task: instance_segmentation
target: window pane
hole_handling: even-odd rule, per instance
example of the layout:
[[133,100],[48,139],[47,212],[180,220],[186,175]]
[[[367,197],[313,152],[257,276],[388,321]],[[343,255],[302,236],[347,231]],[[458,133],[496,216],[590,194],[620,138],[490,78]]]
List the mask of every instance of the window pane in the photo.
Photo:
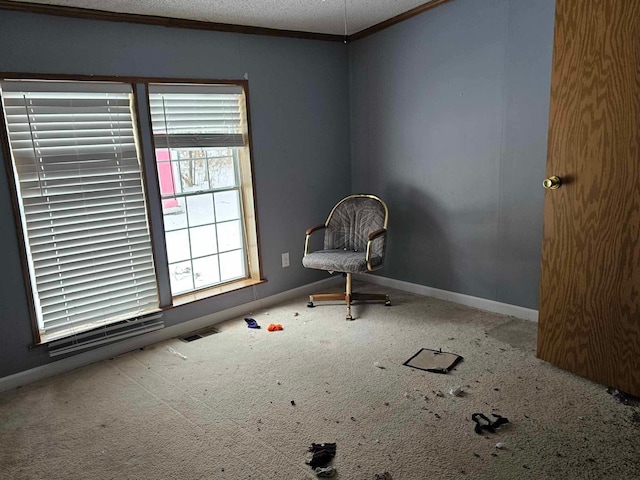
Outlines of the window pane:
[[204,151],[199,149],[187,150],[181,149],[178,153],[180,160],[179,164],[181,184],[183,192],[197,192],[211,189],[210,188],[208,179],[209,175],[207,167],[207,159]]
[[244,268],[244,262],[242,252],[243,251],[238,250],[230,252],[219,254],[221,278],[222,281],[226,281],[242,277],[245,275]]
[[187,292],[193,290],[194,286],[191,263],[190,261],[186,261],[169,265],[170,279],[172,294],[174,295]]
[[190,229],[191,249],[191,254],[193,258],[206,256],[217,253],[216,234],[216,229],[214,225],[208,225],[206,226],[198,227]]
[[225,152],[228,156],[213,158],[209,159],[209,174],[211,183],[214,188],[218,188],[231,187],[236,185],[236,175],[233,157],[231,156],[231,152],[229,148],[228,152]]
[[[184,193],[182,185],[181,176],[180,162],[178,160],[179,152],[175,150],[170,150],[171,162],[171,169],[167,171],[173,186],[171,191],[172,195]],[[167,175],[167,173],[164,174]]]
[[175,187],[175,177],[171,160],[171,152],[167,149],[156,149],[156,154],[157,168],[159,179],[161,195],[164,196],[170,196],[174,194],[176,190]]
[[234,249],[242,248],[241,224],[239,220],[235,221],[227,222],[217,224],[217,230],[219,246],[219,251],[223,252]]
[[198,195],[187,197],[188,221],[190,227],[214,223],[216,218],[214,212],[213,195],[209,193],[209,194]]
[[221,192],[215,193],[215,208],[217,220],[219,222],[236,219],[240,218],[240,213],[239,196],[237,190]]
[[166,199],[162,200],[163,208],[163,212],[164,226],[166,231],[170,231],[187,228],[187,218],[185,205],[186,201],[183,197]]
[[214,285],[220,282],[220,277],[219,273],[218,260],[218,256],[210,256],[193,260],[194,276],[195,284],[196,288],[201,288]]
[[177,262],[191,258],[189,236],[188,229],[183,229],[181,230],[166,232],[165,236],[166,240],[167,252],[169,263]]

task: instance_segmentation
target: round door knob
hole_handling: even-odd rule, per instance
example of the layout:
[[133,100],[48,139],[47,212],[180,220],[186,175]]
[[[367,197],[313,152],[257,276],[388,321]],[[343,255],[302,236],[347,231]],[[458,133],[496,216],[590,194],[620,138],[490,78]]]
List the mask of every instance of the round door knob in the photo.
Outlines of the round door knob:
[[556,189],[560,187],[562,183],[560,178],[557,176],[551,176],[543,181],[543,185],[545,189]]

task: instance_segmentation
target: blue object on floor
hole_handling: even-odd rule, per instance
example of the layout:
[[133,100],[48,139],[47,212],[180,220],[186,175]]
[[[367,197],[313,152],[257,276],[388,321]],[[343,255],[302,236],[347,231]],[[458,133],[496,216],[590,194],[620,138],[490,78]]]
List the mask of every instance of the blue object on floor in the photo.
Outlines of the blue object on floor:
[[260,329],[261,328],[257,323],[255,319],[251,318],[245,318],[245,320],[247,323],[248,328],[256,329]]

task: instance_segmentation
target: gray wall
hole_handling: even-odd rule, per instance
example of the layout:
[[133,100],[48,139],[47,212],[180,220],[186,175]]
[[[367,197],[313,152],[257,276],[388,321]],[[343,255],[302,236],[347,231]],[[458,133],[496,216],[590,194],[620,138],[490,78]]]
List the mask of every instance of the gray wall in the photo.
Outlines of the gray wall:
[[[175,309],[164,314],[169,326],[325,278],[324,274],[300,267],[304,228],[323,221],[337,199],[355,190],[379,193],[390,205],[390,234],[387,266],[380,272],[384,276],[537,309],[543,196],[540,186],[545,164],[554,0],[456,0],[345,47],[335,43],[82,20],[0,11],[0,72],[17,72],[234,79],[249,75],[255,178],[265,284]],[[0,377],[50,362],[45,348],[27,349],[32,342],[26,295],[6,174],[0,174],[0,263]],[[280,268],[280,253],[291,252],[291,268]]]
[[[341,43],[268,37],[83,20],[13,12],[0,11],[0,72],[17,72],[172,77],[212,79],[241,79],[248,72],[256,191],[264,277],[269,281],[258,286],[171,310],[165,314],[165,324],[172,325],[325,278],[327,274],[303,269],[300,262],[306,228],[323,221],[336,200],[350,192],[348,71],[347,48]],[[0,175],[0,263],[0,377],[50,362],[45,348],[27,349],[32,342],[27,304],[7,177],[3,169]],[[280,253],[289,251],[291,256],[291,267],[282,269]]]
[[542,180],[545,170],[555,0],[455,0],[349,45],[351,123],[352,190],[378,193],[387,201],[390,211],[390,232],[387,261],[380,275],[423,285],[537,309],[538,297],[543,200]]

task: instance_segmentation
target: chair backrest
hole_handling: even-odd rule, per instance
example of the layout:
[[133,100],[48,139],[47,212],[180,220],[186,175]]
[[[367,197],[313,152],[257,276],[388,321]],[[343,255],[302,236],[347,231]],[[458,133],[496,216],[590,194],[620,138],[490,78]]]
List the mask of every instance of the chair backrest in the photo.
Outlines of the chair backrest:
[[[366,252],[369,234],[382,228],[387,228],[388,218],[388,210],[386,204],[377,196],[366,194],[355,194],[342,199],[333,209],[325,223],[326,227],[324,245],[325,250],[344,250]],[[386,246],[386,234],[372,242],[372,255],[384,258]]]

